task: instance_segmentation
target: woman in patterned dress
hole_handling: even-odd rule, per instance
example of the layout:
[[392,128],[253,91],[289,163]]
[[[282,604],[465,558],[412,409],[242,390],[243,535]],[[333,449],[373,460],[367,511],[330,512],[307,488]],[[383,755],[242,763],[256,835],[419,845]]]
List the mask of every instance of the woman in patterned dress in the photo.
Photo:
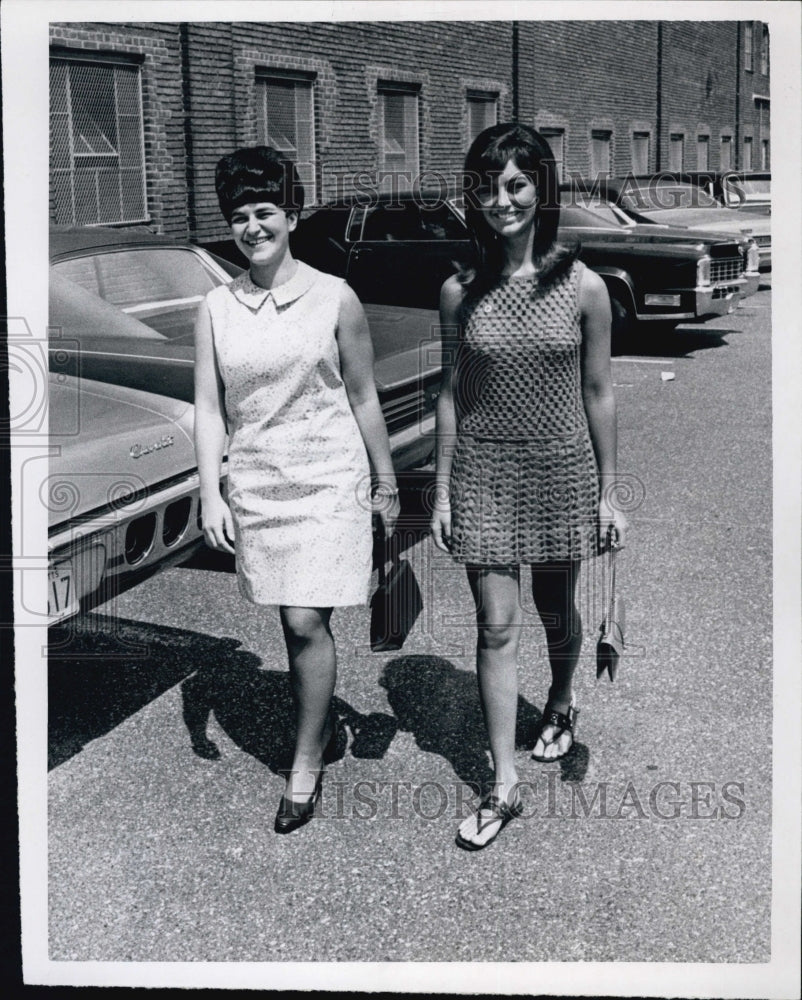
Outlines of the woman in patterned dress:
[[609,501],[616,473],[616,418],[610,366],[610,304],[604,281],[576,259],[576,251],[555,242],[560,212],[554,158],[543,137],[529,127],[509,122],[486,129],[474,140],[465,161],[465,210],[475,249],[475,266],[445,281],[440,305],[444,344],[444,374],[437,410],[437,495],[431,524],[435,544],[465,565],[476,607],[478,684],[494,766],[494,784],[475,812],[460,825],[456,844],[471,851],[489,845],[508,822],[522,813],[514,753],[517,703],[517,657],[522,619],[519,589],[522,566],[530,566],[533,600],[545,630],[552,679],[533,751],[534,759],[555,762],[571,750],[576,713],[572,683],[583,635],[574,592],[581,560],[597,553],[610,528],[618,546],[624,543],[625,520]]
[[[247,272],[209,293],[200,308],[196,325],[195,428],[204,533],[210,547],[235,554],[241,594],[257,605],[278,605],[289,659],[289,677],[296,708],[296,739],[293,763],[275,821],[276,832],[289,833],[312,817],[321,786],[323,764],[338,736],[331,708],[336,676],[335,648],[329,624],[333,607],[367,603],[372,565],[371,493],[388,534],[398,517],[398,495],[386,428],[375,388],[372,344],[362,305],[343,280],[318,271],[293,258],[288,242],[303,206],[303,190],[294,165],[268,146],[239,149],[217,163],[216,186],[221,209],[236,244],[250,264]],[[227,503],[220,493],[220,469],[228,434]]]

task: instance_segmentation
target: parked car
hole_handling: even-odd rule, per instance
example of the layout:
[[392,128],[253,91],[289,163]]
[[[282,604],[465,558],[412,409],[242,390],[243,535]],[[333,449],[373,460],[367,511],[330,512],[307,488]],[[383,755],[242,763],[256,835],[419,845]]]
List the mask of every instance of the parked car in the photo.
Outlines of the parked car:
[[140,390],[51,372],[49,378],[49,440],[54,449],[48,469],[48,612],[50,624],[60,622],[101,597],[108,597],[146,572],[183,559],[202,543],[198,477],[193,444],[193,406],[183,401]]
[[753,214],[771,215],[771,173],[767,171],[724,170],[722,171],[687,171],[673,176],[678,180],[695,184],[701,187],[721,205],[733,209],[741,209]]
[[724,237],[737,238],[746,235],[754,239],[759,249],[761,271],[771,270],[771,223],[767,216],[722,206],[698,184],[674,180],[669,173],[627,177],[622,178],[574,179],[562,186],[563,196],[569,196],[572,204],[595,210],[605,206],[625,220],[643,224],[656,224],[685,228],[695,232],[713,233]]
[[[145,233],[93,227],[55,230],[51,233],[50,322],[51,367],[65,372],[189,401],[193,401],[194,324],[197,307],[207,291],[241,273],[241,267],[201,248]],[[375,350],[375,378],[390,437],[391,450],[397,470],[426,464],[433,451],[434,407],[440,375],[439,343],[436,339],[437,314],[431,310],[373,306],[366,308]]]
[[[758,290],[757,249],[748,239],[690,233],[686,230],[608,220],[581,208],[569,206],[562,210],[560,237],[581,243],[580,257],[604,278],[613,301],[615,335],[630,331],[635,321],[699,320],[729,312],[741,298]],[[315,266],[345,276],[363,301],[428,309],[436,307],[442,282],[469,253],[468,233],[457,201],[413,193],[376,196],[369,205],[357,198],[341,200],[318,209],[296,229],[295,253]]]

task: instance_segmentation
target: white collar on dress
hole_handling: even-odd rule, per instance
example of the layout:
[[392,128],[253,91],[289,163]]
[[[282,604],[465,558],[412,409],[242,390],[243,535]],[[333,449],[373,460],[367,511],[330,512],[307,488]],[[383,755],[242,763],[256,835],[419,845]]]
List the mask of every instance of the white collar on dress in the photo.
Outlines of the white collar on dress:
[[314,282],[316,274],[315,270],[303,262],[299,260],[294,274],[289,280],[271,289],[266,289],[254,282],[247,270],[232,281],[229,285],[230,290],[238,300],[251,310],[257,311],[269,296],[272,296],[275,306],[281,307],[301,297],[311,286]]

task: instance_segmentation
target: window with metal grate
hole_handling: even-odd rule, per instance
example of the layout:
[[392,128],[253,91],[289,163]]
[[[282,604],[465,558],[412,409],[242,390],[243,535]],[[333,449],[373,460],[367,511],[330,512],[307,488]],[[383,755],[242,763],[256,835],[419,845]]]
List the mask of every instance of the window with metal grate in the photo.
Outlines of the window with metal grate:
[[286,76],[258,76],[256,82],[257,104],[257,135],[259,143],[273,147],[294,162],[303,185],[306,205],[313,205],[316,201],[314,107],[313,78]]
[[419,156],[418,92],[407,89],[397,89],[392,85],[380,85],[379,91],[380,111],[380,131],[379,146],[381,179],[380,187],[390,190],[410,190],[417,178],[420,170]]
[[53,59],[50,70],[50,162],[51,208],[57,223],[87,225],[143,221],[147,219],[140,70],[138,66],[64,59]]

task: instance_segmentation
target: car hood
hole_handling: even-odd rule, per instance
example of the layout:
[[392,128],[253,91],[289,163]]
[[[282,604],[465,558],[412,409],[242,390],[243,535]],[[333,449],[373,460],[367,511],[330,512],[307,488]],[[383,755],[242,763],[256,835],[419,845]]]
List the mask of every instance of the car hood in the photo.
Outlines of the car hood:
[[113,385],[51,373],[49,380],[49,412],[50,442],[55,450],[50,459],[47,503],[50,527],[121,501],[127,496],[139,494],[158,483],[191,472],[196,466],[193,442],[194,407],[183,401]]
[[709,252],[716,244],[726,248],[731,248],[731,240],[725,240],[720,233],[703,232],[693,233],[674,227],[665,228],[647,224],[636,224],[630,227],[613,228],[579,227],[560,229],[560,236],[565,239],[577,239],[584,249],[590,249],[596,245],[608,248],[614,247],[630,251],[648,253],[650,249],[659,250],[660,257],[671,256],[687,260],[690,251],[695,250],[700,253]]
[[374,375],[379,391],[385,391],[436,372],[440,367],[439,315],[435,310],[365,304],[364,309],[368,322],[374,347]]
[[694,230],[705,230],[711,233],[725,233],[739,236],[747,232],[751,235],[770,235],[770,221],[764,216],[750,214],[737,209],[731,209],[723,208],[684,208],[663,210],[651,216],[655,222],[685,227]]

